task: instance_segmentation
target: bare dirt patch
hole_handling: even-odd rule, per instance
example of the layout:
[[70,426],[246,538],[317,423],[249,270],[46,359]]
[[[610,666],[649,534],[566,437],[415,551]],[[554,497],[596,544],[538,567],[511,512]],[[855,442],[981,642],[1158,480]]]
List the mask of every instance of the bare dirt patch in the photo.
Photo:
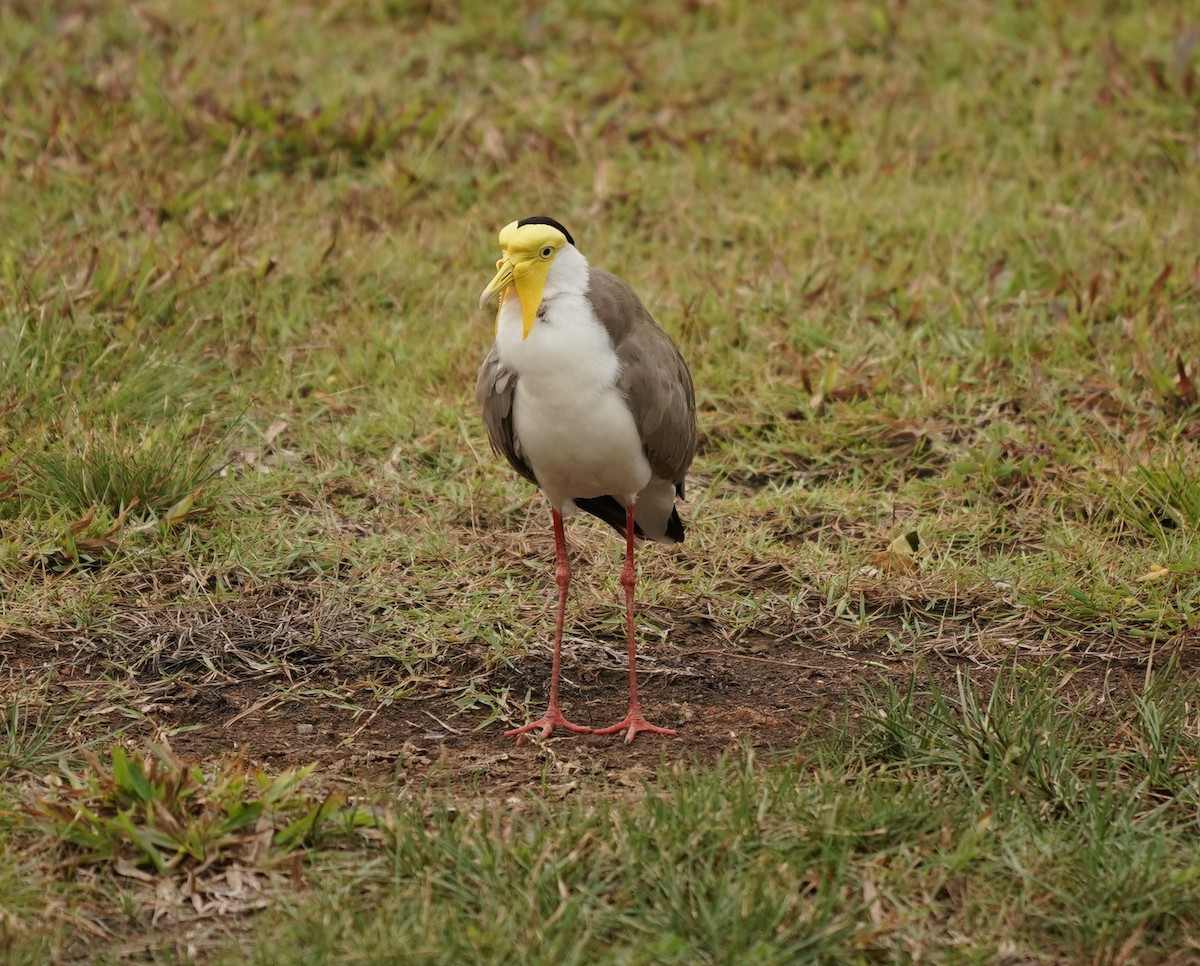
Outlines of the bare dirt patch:
[[[524,654],[501,661],[483,645],[463,644],[447,656],[401,664],[372,629],[369,616],[302,586],[278,585],[216,604],[117,609],[109,630],[90,634],[67,628],[5,629],[0,635],[0,655],[12,678],[31,683],[50,678],[55,699],[78,699],[90,729],[126,728],[130,738],[149,740],[167,733],[177,754],[201,760],[237,754],[276,770],[316,762],[327,780],[396,788],[426,784],[462,791],[486,784],[491,794],[545,780],[550,766],[556,780],[584,774],[641,777],[663,763],[707,762],[742,746],[785,754],[841,717],[858,715],[888,683],[905,684],[914,672],[945,684],[962,668],[986,680],[1011,656],[986,659],[966,648],[901,655],[864,647],[862,637],[841,641],[835,631],[747,635],[732,641],[701,620],[676,637],[687,646],[644,646],[640,665],[643,708],[651,720],[680,730],[675,739],[644,735],[627,747],[618,736],[556,735],[547,741],[503,738],[503,729],[522,722],[526,694],[539,714],[549,678],[549,641],[533,640]],[[573,720],[599,727],[620,719],[627,704],[625,653],[618,642],[569,635],[564,647],[563,705]],[[1122,695],[1141,687],[1144,657],[1068,657],[1073,689]],[[1052,656],[1039,649],[1017,657],[1035,664]],[[1179,669],[1190,674],[1196,662],[1184,652]]]

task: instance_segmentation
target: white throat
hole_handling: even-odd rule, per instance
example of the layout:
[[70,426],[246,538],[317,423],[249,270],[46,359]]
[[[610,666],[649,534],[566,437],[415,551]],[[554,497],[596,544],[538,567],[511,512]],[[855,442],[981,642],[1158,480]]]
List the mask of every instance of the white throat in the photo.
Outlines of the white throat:
[[587,377],[598,367],[604,372],[599,381],[609,385],[615,382],[617,361],[608,334],[597,318],[588,299],[589,271],[587,259],[572,246],[567,246],[558,253],[547,275],[540,307],[529,334],[525,336],[520,302],[515,298],[505,300],[498,314],[496,343],[502,361],[526,380],[532,380],[535,384],[545,377],[582,379],[585,383],[595,381]]

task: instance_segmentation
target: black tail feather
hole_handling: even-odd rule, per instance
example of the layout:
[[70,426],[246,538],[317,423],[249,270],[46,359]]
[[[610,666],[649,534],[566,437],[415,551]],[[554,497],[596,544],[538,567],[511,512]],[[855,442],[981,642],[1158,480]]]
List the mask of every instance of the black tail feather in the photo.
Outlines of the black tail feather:
[[[574,502],[578,508],[598,518],[616,530],[620,534],[625,535],[627,514],[626,508],[613,497],[607,495],[593,498],[575,498]],[[635,537],[644,538],[644,534],[635,521]]]
[[685,535],[685,529],[682,521],[679,515],[677,508],[672,508],[672,513],[667,523],[666,532],[666,536],[676,542],[682,543]]
[[[578,508],[596,517],[610,526],[623,536],[625,535],[627,514],[626,508],[614,497],[607,495],[593,498],[574,498],[574,502]],[[675,542],[683,542],[685,529],[677,509],[673,508],[666,529],[666,537]],[[642,539],[648,538],[635,519],[635,537]]]

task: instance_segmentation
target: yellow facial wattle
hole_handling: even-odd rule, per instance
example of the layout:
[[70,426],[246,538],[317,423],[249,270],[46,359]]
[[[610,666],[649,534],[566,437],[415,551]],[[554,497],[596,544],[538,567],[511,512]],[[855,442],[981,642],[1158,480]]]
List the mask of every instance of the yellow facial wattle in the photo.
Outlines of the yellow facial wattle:
[[496,274],[480,296],[480,307],[484,306],[499,293],[502,306],[513,290],[521,305],[524,339],[529,336],[541,305],[548,275],[555,256],[567,243],[564,234],[552,226],[541,224],[521,225],[515,221],[502,229],[499,238],[503,257],[498,261]]
[[523,324],[523,338],[528,338],[542,301],[546,279],[550,266],[550,259],[538,259],[516,263],[514,274],[514,286],[521,305]]

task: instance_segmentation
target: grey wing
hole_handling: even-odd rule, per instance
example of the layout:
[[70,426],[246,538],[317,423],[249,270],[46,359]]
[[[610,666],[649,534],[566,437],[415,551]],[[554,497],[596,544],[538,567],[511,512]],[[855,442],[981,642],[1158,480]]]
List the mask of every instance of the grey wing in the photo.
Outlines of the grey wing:
[[501,363],[494,344],[479,370],[476,388],[476,399],[482,411],[484,423],[493,450],[503,455],[514,469],[531,482],[537,484],[536,476],[525,457],[515,432],[513,416],[513,404],[518,375]]
[[609,332],[622,367],[617,386],[627,399],[643,442],[643,448],[655,476],[676,484],[677,492],[682,496],[684,481],[696,448],[696,421],[693,383],[686,363],[671,339],[655,322],[643,303],[625,283],[607,272],[591,270],[589,294],[598,316]]
[[682,497],[684,481],[695,452],[696,432],[694,389],[688,368],[677,348],[666,334],[655,325],[633,335],[617,350],[624,366],[617,385],[626,395],[642,438],[643,447],[655,477],[675,483],[678,494]]

